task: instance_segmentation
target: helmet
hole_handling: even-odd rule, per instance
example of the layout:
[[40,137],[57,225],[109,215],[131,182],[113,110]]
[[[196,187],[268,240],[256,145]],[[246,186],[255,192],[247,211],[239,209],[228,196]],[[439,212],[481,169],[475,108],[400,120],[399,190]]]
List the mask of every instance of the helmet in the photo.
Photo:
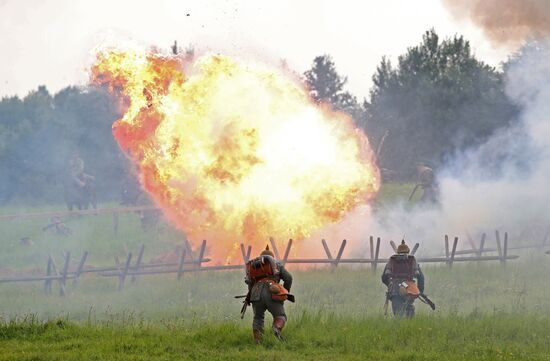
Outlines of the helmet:
[[268,245],[267,244],[265,250],[263,250],[260,254],[260,256],[269,256],[274,257],[274,253],[270,250]]
[[409,247],[406,244],[404,240],[403,239],[401,243],[397,248],[397,253],[409,253],[410,251]]

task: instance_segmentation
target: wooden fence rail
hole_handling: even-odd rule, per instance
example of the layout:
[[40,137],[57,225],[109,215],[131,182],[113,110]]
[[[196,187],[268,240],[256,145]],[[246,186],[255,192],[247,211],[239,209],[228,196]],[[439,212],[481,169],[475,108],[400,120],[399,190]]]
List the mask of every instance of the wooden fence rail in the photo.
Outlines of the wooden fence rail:
[[[198,250],[193,250],[187,242],[182,249],[177,262],[155,263],[149,264],[143,263],[143,257],[146,246],[141,246],[133,266],[132,264],[133,252],[127,252],[126,259],[121,264],[118,260],[116,266],[94,268],[85,266],[89,253],[83,253],[74,271],[70,271],[71,252],[64,253],[63,267],[60,273],[54,258],[50,253],[46,267],[46,275],[21,276],[8,278],[0,278],[0,283],[29,282],[44,282],[44,291],[51,294],[53,281],[58,283],[61,297],[66,294],[66,281],[72,279],[74,286],[81,276],[87,273],[98,274],[104,277],[118,277],[119,281],[118,289],[122,291],[129,276],[134,283],[137,276],[165,274],[175,274],[179,281],[185,273],[228,270],[243,270],[245,264],[250,260],[252,252],[252,246],[240,245],[242,263],[231,265],[204,265],[212,260],[205,257],[207,242],[203,240]],[[370,264],[372,272],[376,272],[378,264],[385,264],[388,260],[380,257],[381,239],[370,236],[369,240],[370,258],[342,258],[348,241],[342,240],[334,256],[327,243],[324,239],[320,242],[327,258],[289,258],[293,243],[291,238],[287,243],[282,258],[275,241],[271,237],[270,242],[276,258],[283,264],[310,264],[329,265],[333,271],[341,264]],[[479,247],[473,255],[467,257],[457,249],[459,237],[455,237],[451,246],[449,242],[449,237],[445,234],[445,256],[437,257],[417,257],[418,262],[425,263],[442,263],[450,267],[456,262],[469,262],[498,261],[503,265],[509,260],[516,259],[520,256],[508,254],[508,235],[504,232],[504,238],[502,243],[498,230],[496,236],[498,255],[483,255],[485,238],[483,237]],[[411,251],[413,256],[419,248],[420,244],[416,242]],[[396,250],[395,242],[389,241],[390,246]]]

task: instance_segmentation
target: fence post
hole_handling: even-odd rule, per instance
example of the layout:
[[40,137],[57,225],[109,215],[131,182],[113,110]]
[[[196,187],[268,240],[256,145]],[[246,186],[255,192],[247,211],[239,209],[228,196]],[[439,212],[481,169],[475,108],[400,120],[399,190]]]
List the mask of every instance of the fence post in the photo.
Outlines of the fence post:
[[[369,242],[370,258],[372,260],[374,260],[374,240],[372,234],[369,238]],[[374,271],[375,266],[375,262],[371,262],[371,270]]]
[[376,273],[378,261],[379,259],[379,254],[381,241],[380,237],[377,237],[375,252],[374,263],[373,273]]
[[[57,277],[59,276],[59,274],[55,260],[52,256],[50,253],[49,258],[51,261],[53,275]],[[61,283],[59,278],[56,279],[58,280],[60,287],[60,293],[64,294],[64,285]],[[53,280],[51,280],[49,286],[51,292],[51,284]]]
[[74,276],[73,283],[73,285],[76,285],[82,271],[88,255],[88,251],[84,251]]
[[62,274],[61,277],[60,284],[63,286],[60,288],[60,292],[61,296],[65,296],[65,288],[67,276],[70,260],[71,253],[69,252],[67,252],[65,256],[65,261]]
[[280,257],[277,246],[276,245],[275,241],[271,236],[269,239],[276,259],[279,260],[280,258]]
[[250,244],[247,248],[246,256],[248,260],[249,258],[250,260],[252,247]]
[[[137,271],[138,271],[141,264],[143,255],[144,253],[145,246],[146,245],[142,244],[136,260],[135,268],[133,268]],[[131,280],[132,283],[135,283],[137,279],[137,277],[136,275],[132,275]],[[184,247],[183,249],[185,249]]]
[[338,265],[341,258],[343,254],[344,249],[346,245],[347,241],[344,239],[342,242],[337,255],[333,264],[333,271],[335,270]]
[[123,289],[126,276],[131,263],[132,253],[130,252],[128,252],[128,256],[127,257],[126,262],[120,276],[119,281],[119,291],[121,291]]
[[452,263],[453,265],[456,250],[458,242],[458,237],[455,236],[453,243],[452,250],[450,256],[449,264],[449,268],[452,268]]
[[[44,283],[44,290],[46,294],[52,293],[51,292],[51,281],[50,279],[46,279]],[[48,259],[46,272],[46,276],[51,276],[52,270],[51,254],[50,256],[49,254]]]
[[502,264],[502,249],[500,237],[500,234],[498,230],[495,231],[495,232],[497,248],[499,259],[500,257],[500,261]]
[[327,243],[326,243],[325,239],[322,239],[322,243],[323,247],[328,259],[331,260],[333,259],[329,248],[328,247]]
[[449,242],[448,235],[445,235],[445,256],[448,260],[449,258]]
[[180,280],[183,275],[184,271],[184,262],[186,254],[186,250],[184,247],[180,256],[178,270],[177,276],[177,280]]
[[189,241],[186,238],[184,244],[186,251],[187,257],[192,261],[194,261],[193,249],[192,248]]
[[293,242],[292,238],[291,240],[290,238],[287,244],[287,247],[286,247],[282,262],[283,262],[283,266],[287,262],[290,252]]
[[244,263],[245,265],[249,260],[249,258],[246,251],[245,252],[245,247],[243,243],[241,243],[240,246],[241,251]]
[[484,246],[486,238],[486,233],[483,233],[481,238],[480,243],[477,254],[478,256],[482,256],[484,248]]
[[198,268],[201,268],[202,263],[205,252],[206,246],[206,240],[203,240],[199,252],[198,264]]

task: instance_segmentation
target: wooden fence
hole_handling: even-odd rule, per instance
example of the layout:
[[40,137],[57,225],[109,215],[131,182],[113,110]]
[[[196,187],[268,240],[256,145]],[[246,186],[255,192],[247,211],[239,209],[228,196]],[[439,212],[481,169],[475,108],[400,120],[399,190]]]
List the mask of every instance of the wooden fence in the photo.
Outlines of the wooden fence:
[[[205,257],[207,243],[204,239],[198,249],[194,251],[186,241],[179,255],[177,262],[149,263],[143,263],[145,245],[141,246],[133,263],[134,258],[132,252],[128,252],[124,261],[109,267],[97,267],[85,266],[90,253],[84,251],[75,267],[71,267],[71,252],[63,253],[63,263],[60,268],[51,254],[47,256],[46,274],[42,276],[35,275],[4,278],[0,278],[0,283],[39,282],[44,282],[44,290],[47,294],[52,292],[52,283],[58,283],[60,295],[65,296],[67,283],[70,279],[75,286],[83,274],[97,274],[103,277],[118,277],[118,290],[123,289],[129,276],[131,282],[135,282],[138,276],[147,275],[174,274],[179,281],[185,273],[228,270],[244,270],[244,264],[251,258],[252,248],[241,243],[240,247],[243,263],[234,265],[204,265],[212,260]],[[293,240],[288,240],[283,253],[280,253],[275,241],[270,238],[270,243],[277,259],[284,264],[313,264],[328,265],[334,270],[341,264],[370,264],[372,272],[376,273],[378,264],[385,264],[388,259],[380,257],[381,245],[381,239],[370,236],[369,241],[370,258],[342,258],[348,241],[343,240],[333,254],[324,238],[321,242],[326,258],[290,258]],[[457,250],[458,244],[458,237],[454,237],[451,245],[448,235],[445,235],[445,255],[438,257],[417,257],[418,263],[442,263],[451,268],[455,262],[471,262],[498,261],[504,266],[508,260],[517,259],[518,255],[509,255],[508,237],[506,232],[502,244],[497,230],[496,244],[499,255],[482,255],[486,251],[484,247],[485,236],[476,252],[467,254]],[[419,248],[419,243],[415,243],[410,253],[414,256]],[[396,244],[392,241],[388,242],[396,252]]]

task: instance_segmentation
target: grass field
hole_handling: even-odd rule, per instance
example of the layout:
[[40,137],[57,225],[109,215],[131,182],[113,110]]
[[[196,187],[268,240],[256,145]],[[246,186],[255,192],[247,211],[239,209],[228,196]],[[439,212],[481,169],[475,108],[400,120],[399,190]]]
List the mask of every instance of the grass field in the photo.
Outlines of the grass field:
[[[423,266],[427,281],[426,291],[439,307],[434,313],[421,303],[417,304],[418,317],[413,320],[397,320],[383,315],[384,289],[380,282],[380,269],[374,275],[368,267],[340,267],[334,272],[324,267],[301,270],[290,268],[296,280],[292,290],[297,298],[296,304],[287,304],[288,326],[284,332],[288,341],[279,343],[269,334],[262,346],[251,343],[251,309],[242,321],[239,317],[240,302],[232,297],[245,292],[242,272],[188,273],[178,282],[174,275],[142,276],[134,283],[128,281],[122,292],[117,290],[117,279],[86,275],[76,285],[68,284],[66,297],[60,297],[56,283],[52,294],[46,296],[41,283],[0,284],[0,360],[354,360],[550,360],[550,293],[545,275],[550,273],[550,257],[532,252],[522,254],[520,260],[510,262],[504,267],[496,263],[454,265],[452,269],[439,265]],[[43,274],[48,252],[60,259],[60,251],[69,251],[77,258],[84,249],[90,251],[90,265],[113,264],[113,255],[124,256],[124,247],[135,251],[141,243],[146,244],[146,254],[151,255],[169,250],[184,237],[167,225],[143,231],[135,214],[121,215],[118,233],[113,233],[111,217],[105,215],[67,218],[66,223],[74,230],[71,236],[63,237],[41,230],[48,220],[23,220],[2,223],[0,270],[3,275],[34,272]],[[408,196],[409,185],[393,185],[384,189],[377,204],[380,208]],[[20,244],[22,236],[33,239],[33,246]],[[0,211],[6,213],[18,211],[11,207]]]
[[59,320],[43,324],[36,324],[29,321],[0,326],[0,360],[7,360],[511,360],[547,360],[550,353],[549,318],[512,315],[475,318],[456,318],[422,317],[412,320],[387,320],[379,317],[361,318],[347,318],[324,315],[300,314],[285,330],[288,335],[286,342],[280,343],[271,335],[265,338],[262,346],[251,344],[249,330],[233,321],[229,321],[188,326],[176,323],[139,323],[123,326],[75,324]]
[[[158,360],[198,359],[211,360],[395,360],[548,360],[550,353],[550,292],[540,284],[540,275],[550,271],[544,258],[533,255],[530,262],[509,263],[504,269],[497,265],[459,265],[450,270],[441,266],[425,267],[428,293],[439,307],[434,313],[422,304],[417,304],[418,317],[413,320],[399,320],[383,316],[384,287],[380,284],[379,274],[373,275],[368,269],[360,270],[344,268],[332,272],[326,269],[294,271],[296,304],[286,304],[289,321],[285,333],[288,342],[280,344],[269,334],[262,346],[252,345],[250,332],[251,312],[243,320],[239,319],[240,302],[232,297],[245,291],[241,272],[187,274],[180,282],[169,276],[151,276],[139,278],[136,283],[129,282],[124,290],[119,292],[115,281],[86,277],[78,285],[68,287],[66,298],[56,294],[44,295],[41,284],[3,285],[0,303],[4,321],[0,328],[0,360]],[[538,263],[541,267],[532,267],[532,263]]]

